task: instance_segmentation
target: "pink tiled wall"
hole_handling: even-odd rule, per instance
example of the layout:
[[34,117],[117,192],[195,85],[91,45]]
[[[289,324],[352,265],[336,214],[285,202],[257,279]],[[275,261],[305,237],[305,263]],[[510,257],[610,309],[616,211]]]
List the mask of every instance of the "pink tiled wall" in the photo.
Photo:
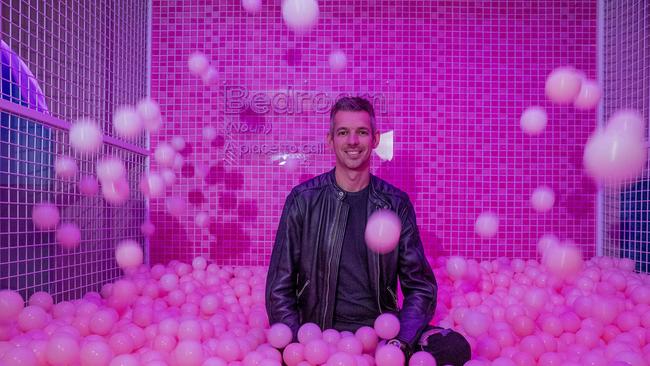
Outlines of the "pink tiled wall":
[[[221,263],[264,265],[268,261],[283,202],[292,185],[332,168],[334,159],[324,142],[328,122],[327,107],[339,93],[365,94],[376,102],[379,129],[395,131],[394,160],[385,163],[373,156],[373,172],[407,192],[413,200],[427,254],[458,254],[476,258],[512,257],[535,258],[536,240],[548,232],[576,242],[589,257],[595,253],[595,188],[582,171],[582,147],[596,123],[595,112],[579,112],[570,107],[551,105],[544,95],[544,79],[556,66],[571,65],[596,78],[596,2],[547,0],[525,1],[399,1],[375,0],[320,1],[320,21],[308,35],[295,35],[282,23],[280,1],[265,1],[261,13],[247,14],[236,0],[187,1],[153,0],[152,96],[161,103],[166,122],[160,134],[151,137],[152,147],[177,135],[186,139],[185,162],[174,187],[166,194],[189,199],[187,214],[177,219],[166,213],[163,199],[151,202],[152,220],[158,229],[151,242],[151,263],[204,255]],[[530,138],[520,130],[518,117],[531,104],[546,107],[550,123],[542,135]],[[197,50],[209,56],[220,77],[210,86],[188,72],[187,57]],[[545,215],[534,212],[528,203],[531,192],[540,184],[550,185],[558,195],[555,208]],[[499,234],[486,240],[474,234],[474,220],[486,209],[497,213],[501,221]],[[332,50],[343,50],[348,56],[348,68],[339,74],[331,72],[327,60]],[[292,171],[272,160],[274,152],[298,153],[300,164]],[[211,222],[206,229],[194,224],[194,214],[209,211]],[[216,127],[220,136],[210,143],[201,138],[204,126]],[[254,100],[262,104],[239,110],[238,103]],[[264,97],[277,102],[265,112]]]

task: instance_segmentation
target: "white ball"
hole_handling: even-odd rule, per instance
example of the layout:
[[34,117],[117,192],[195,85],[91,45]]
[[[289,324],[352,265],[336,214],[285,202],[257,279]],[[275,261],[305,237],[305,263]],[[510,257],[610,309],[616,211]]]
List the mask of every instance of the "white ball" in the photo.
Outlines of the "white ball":
[[209,66],[207,70],[200,75],[202,80],[205,85],[211,85],[216,84],[216,83],[219,79],[217,70],[213,66]]
[[169,144],[165,143],[160,143],[155,150],[154,157],[157,163],[164,167],[171,167],[174,165],[174,161],[176,156],[176,152],[173,147]]
[[583,77],[578,71],[570,67],[558,67],[552,71],[546,79],[545,90],[547,97],[552,101],[558,104],[569,104],[573,102],[579,94]]
[[173,136],[171,140],[171,145],[176,151],[180,151],[184,149],[186,144],[185,140],[183,137],[179,136]]
[[383,209],[375,212],[369,217],[367,222],[364,236],[367,246],[376,253],[384,254],[393,251],[398,245],[401,232],[401,222],[398,216],[393,212],[387,209]]
[[73,179],[76,175],[78,171],[78,167],[75,160],[71,157],[63,155],[64,156],[58,156],[55,161],[55,167],[54,165],[56,175],[61,178],[66,179]]
[[610,186],[618,186],[628,180],[637,178],[643,171],[647,162],[647,147],[645,142],[641,137],[626,133],[610,132],[604,132],[599,130],[590,137],[585,147],[583,161],[587,173],[598,182]]
[[71,146],[78,152],[83,153],[88,153],[92,154],[97,152],[100,149],[103,142],[103,135],[101,130],[95,122],[89,119],[79,119],[73,123],[70,129],[69,136]]
[[159,129],[162,119],[161,115],[160,108],[157,102],[149,98],[145,98],[140,100],[136,107],[136,111],[141,120],[143,124],[145,129],[150,132],[155,132]]
[[543,108],[535,106],[527,108],[522,114],[520,121],[521,128],[527,134],[532,136],[540,134],[545,128],[547,124],[547,114]]
[[206,55],[200,52],[194,52],[189,56],[188,61],[188,66],[190,73],[196,76],[200,76],[207,71],[208,67],[209,67],[210,63]]
[[333,51],[329,56],[329,61],[330,69],[334,72],[338,72],[342,71],[346,68],[347,64],[347,57],[345,53],[341,51]]
[[646,132],[644,120],[640,113],[634,110],[628,110],[624,109],[616,112],[610,117],[606,126],[606,131],[609,133],[616,133],[628,135],[643,140]]
[[166,186],[173,186],[176,180],[176,175],[173,170],[169,169],[164,169],[161,171],[161,175],[164,181]]
[[207,226],[209,223],[209,215],[205,212],[199,212],[195,217],[195,224],[199,227],[203,228]]
[[319,11],[318,1],[314,0],[284,0],[282,4],[282,12],[283,18],[288,27],[296,32],[306,32],[316,25],[318,21]]
[[247,12],[251,13],[255,13],[261,10],[262,5],[262,1],[260,0],[242,0],[242,6]]
[[154,172],[149,172],[142,175],[139,186],[140,190],[146,198],[156,198],[160,197],[164,194],[165,190],[165,183],[161,175]]
[[122,178],[126,176],[126,169],[121,159],[116,157],[110,157],[101,160],[97,162],[96,169],[98,179],[103,183],[117,180]]
[[136,241],[132,240],[123,240],[117,245],[115,253],[115,257],[118,264],[121,269],[125,270],[135,268],[139,266],[143,263],[143,252],[141,247]]
[[542,255],[547,251],[545,250],[551,249],[559,245],[560,241],[558,237],[554,235],[550,234],[546,234],[539,239],[537,245],[537,251],[540,256],[544,256]]
[[497,231],[498,231],[499,221],[498,217],[492,212],[484,212],[478,217],[475,223],[475,232],[480,236],[484,238],[490,238],[496,235]]
[[127,139],[134,139],[142,133],[143,127],[143,123],[140,117],[134,108],[130,106],[121,106],[116,109],[113,116],[113,124],[114,130],[118,135]]
[[217,134],[217,129],[211,126],[207,126],[202,129],[202,135],[203,139],[209,142],[213,141],[216,138]]
[[555,202],[555,196],[554,192],[550,187],[546,186],[541,186],[536,188],[531,197],[530,200],[532,206],[536,211],[541,213],[550,211],[553,207]]

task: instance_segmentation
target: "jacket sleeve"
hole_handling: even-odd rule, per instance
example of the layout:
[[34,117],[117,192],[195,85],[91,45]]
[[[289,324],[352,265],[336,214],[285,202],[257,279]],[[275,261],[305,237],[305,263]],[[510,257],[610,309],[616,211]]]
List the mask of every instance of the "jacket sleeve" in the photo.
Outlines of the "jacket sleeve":
[[300,325],[297,303],[296,289],[297,265],[299,254],[303,218],[294,190],[286,199],[276,236],[267,275],[265,298],[267,313],[271,325],[279,322],[288,325],[292,330],[295,339]]
[[437,294],[437,284],[432,270],[425,256],[416,221],[415,212],[411,202],[407,199],[406,205],[401,210],[399,216],[401,220],[402,228],[399,244],[399,270],[398,275],[404,298],[403,305],[399,315],[401,325],[399,334],[396,338],[407,343],[412,347],[416,344],[420,336],[431,320],[435,311]]

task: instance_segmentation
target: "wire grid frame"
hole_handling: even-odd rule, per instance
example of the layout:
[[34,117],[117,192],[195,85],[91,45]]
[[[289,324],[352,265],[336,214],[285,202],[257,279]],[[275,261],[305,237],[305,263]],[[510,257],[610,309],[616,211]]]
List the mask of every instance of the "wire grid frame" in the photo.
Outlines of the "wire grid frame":
[[[0,143],[0,288],[17,290],[27,300],[35,291],[47,291],[58,301],[78,298],[90,291],[100,291],[101,285],[119,277],[122,273],[114,259],[115,246],[120,240],[129,239],[145,242],[139,229],[146,215],[145,200],[139,192],[137,183],[146,165],[146,157],[138,147],[146,145],[146,137],[127,143],[112,133],[112,111],[121,104],[133,105],[147,93],[147,3],[142,1],[98,2],[61,2],[1,0],[0,5],[2,73],[1,99],[20,106],[1,111]],[[108,156],[117,156],[123,160],[128,172],[130,200],[122,206],[111,206],[99,196],[89,197],[80,194],[76,181],[84,175],[95,175],[95,161]],[[62,223],[75,223],[81,230],[81,243],[77,249],[65,250],[57,244],[55,231],[39,231],[34,228],[31,217],[33,205],[43,201],[52,202],[59,208]],[[79,155],[72,150],[68,141],[68,128],[74,120],[81,117],[94,119],[102,127],[104,136],[113,138],[110,145],[106,139],[101,152],[96,156]],[[58,155],[74,156],[80,171],[73,181],[62,180],[54,175],[54,161]],[[12,113],[24,107],[37,113]]]
[[[164,199],[152,202],[152,216],[158,229],[152,240],[152,263],[203,255],[228,265],[267,265],[284,200],[294,185],[331,169],[335,158],[324,142],[328,126],[327,104],[341,94],[376,96],[378,129],[394,132],[394,160],[385,163],[373,156],[372,171],[409,194],[415,208],[426,255],[460,255],[481,260],[500,257],[537,258],[536,243],[543,234],[556,234],[563,240],[574,240],[588,258],[595,253],[595,189],[581,171],[582,146],[596,123],[595,113],[552,104],[544,95],[544,80],[555,67],[570,65],[596,78],[596,3],[560,0],[455,2],[367,0],[319,2],[319,21],[309,34],[295,34],[282,22],[280,1],[264,3],[261,11],[251,14],[244,11],[240,2],[192,0],[185,1],[155,0],[152,4],[152,94],[170,121],[159,135],[152,137],[152,147],[178,134],[192,147],[183,152],[187,169],[169,194],[186,199],[198,192],[204,194],[180,218],[167,215]],[[519,119],[523,111],[534,104],[547,108],[550,122],[541,136],[529,137],[521,130]],[[294,145],[315,147],[293,172],[273,161],[272,155],[253,150],[271,146],[289,154]],[[207,85],[188,71],[188,56],[197,50],[205,54],[218,72],[219,82]],[[548,185],[556,192],[557,202],[551,213],[537,213],[530,206],[530,195],[539,185]],[[500,230],[494,238],[480,238],[473,227],[480,212],[492,210],[500,217]],[[341,49],[348,57],[345,71],[333,73],[328,64],[330,52]],[[208,211],[211,222],[206,228],[195,224],[194,215]],[[215,127],[219,136],[211,142],[202,137],[203,127]],[[262,112],[267,101],[290,100],[291,108],[282,103]],[[232,107],[246,103],[249,109]],[[294,108],[304,102],[302,111]]]
[[[603,1],[603,38],[604,42],[603,55],[604,94],[603,107],[603,123],[619,109],[633,109],[641,113],[647,126],[650,115],[650,41],[650,2],[638,0],[610,1]],[[635,259],[637,271],[650,272],[650,162],[648,162],[642,176],[619,189],[605,188],[603,194],[603,255]]]

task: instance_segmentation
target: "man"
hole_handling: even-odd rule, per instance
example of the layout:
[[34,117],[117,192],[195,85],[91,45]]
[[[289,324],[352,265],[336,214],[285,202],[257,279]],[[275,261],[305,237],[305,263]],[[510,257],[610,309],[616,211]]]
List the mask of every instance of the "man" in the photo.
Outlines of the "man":
[[[376,127],[374,109],[368,100],[357,97],[343,97],[333,107],[330,114],[330,127],[327,137],[328,143],[336,155],[335,169],[296,186],[287,197],[276,236],[266,283],[266,305],[270,323],[282,322],[292,329],[295,338],[300,325],[309,322],[317,323],[321,328],[354,331],[362,326],[372,326],[376,317],[385,312],[397,313],[401,325],[399,334],[387,343],[400,347],[407,354],[424,349],[432,353],[440,365],[463,365],[469,358],[469,344],[459,333],[428,326],[435,311],[437,287],[433,273],[425,257],[416,222],[414,209],[407,195],[386,182],[370,174],[371,151],[379,144],[379,133]],[[365,244],[364,235],[367,218],[378,209],[389,209],[398,215],[402,226],[399,243],[393,252],[381,255],[369,250]],[[403,307],[399,310],[396,295],[398,278],[404,295]]]

